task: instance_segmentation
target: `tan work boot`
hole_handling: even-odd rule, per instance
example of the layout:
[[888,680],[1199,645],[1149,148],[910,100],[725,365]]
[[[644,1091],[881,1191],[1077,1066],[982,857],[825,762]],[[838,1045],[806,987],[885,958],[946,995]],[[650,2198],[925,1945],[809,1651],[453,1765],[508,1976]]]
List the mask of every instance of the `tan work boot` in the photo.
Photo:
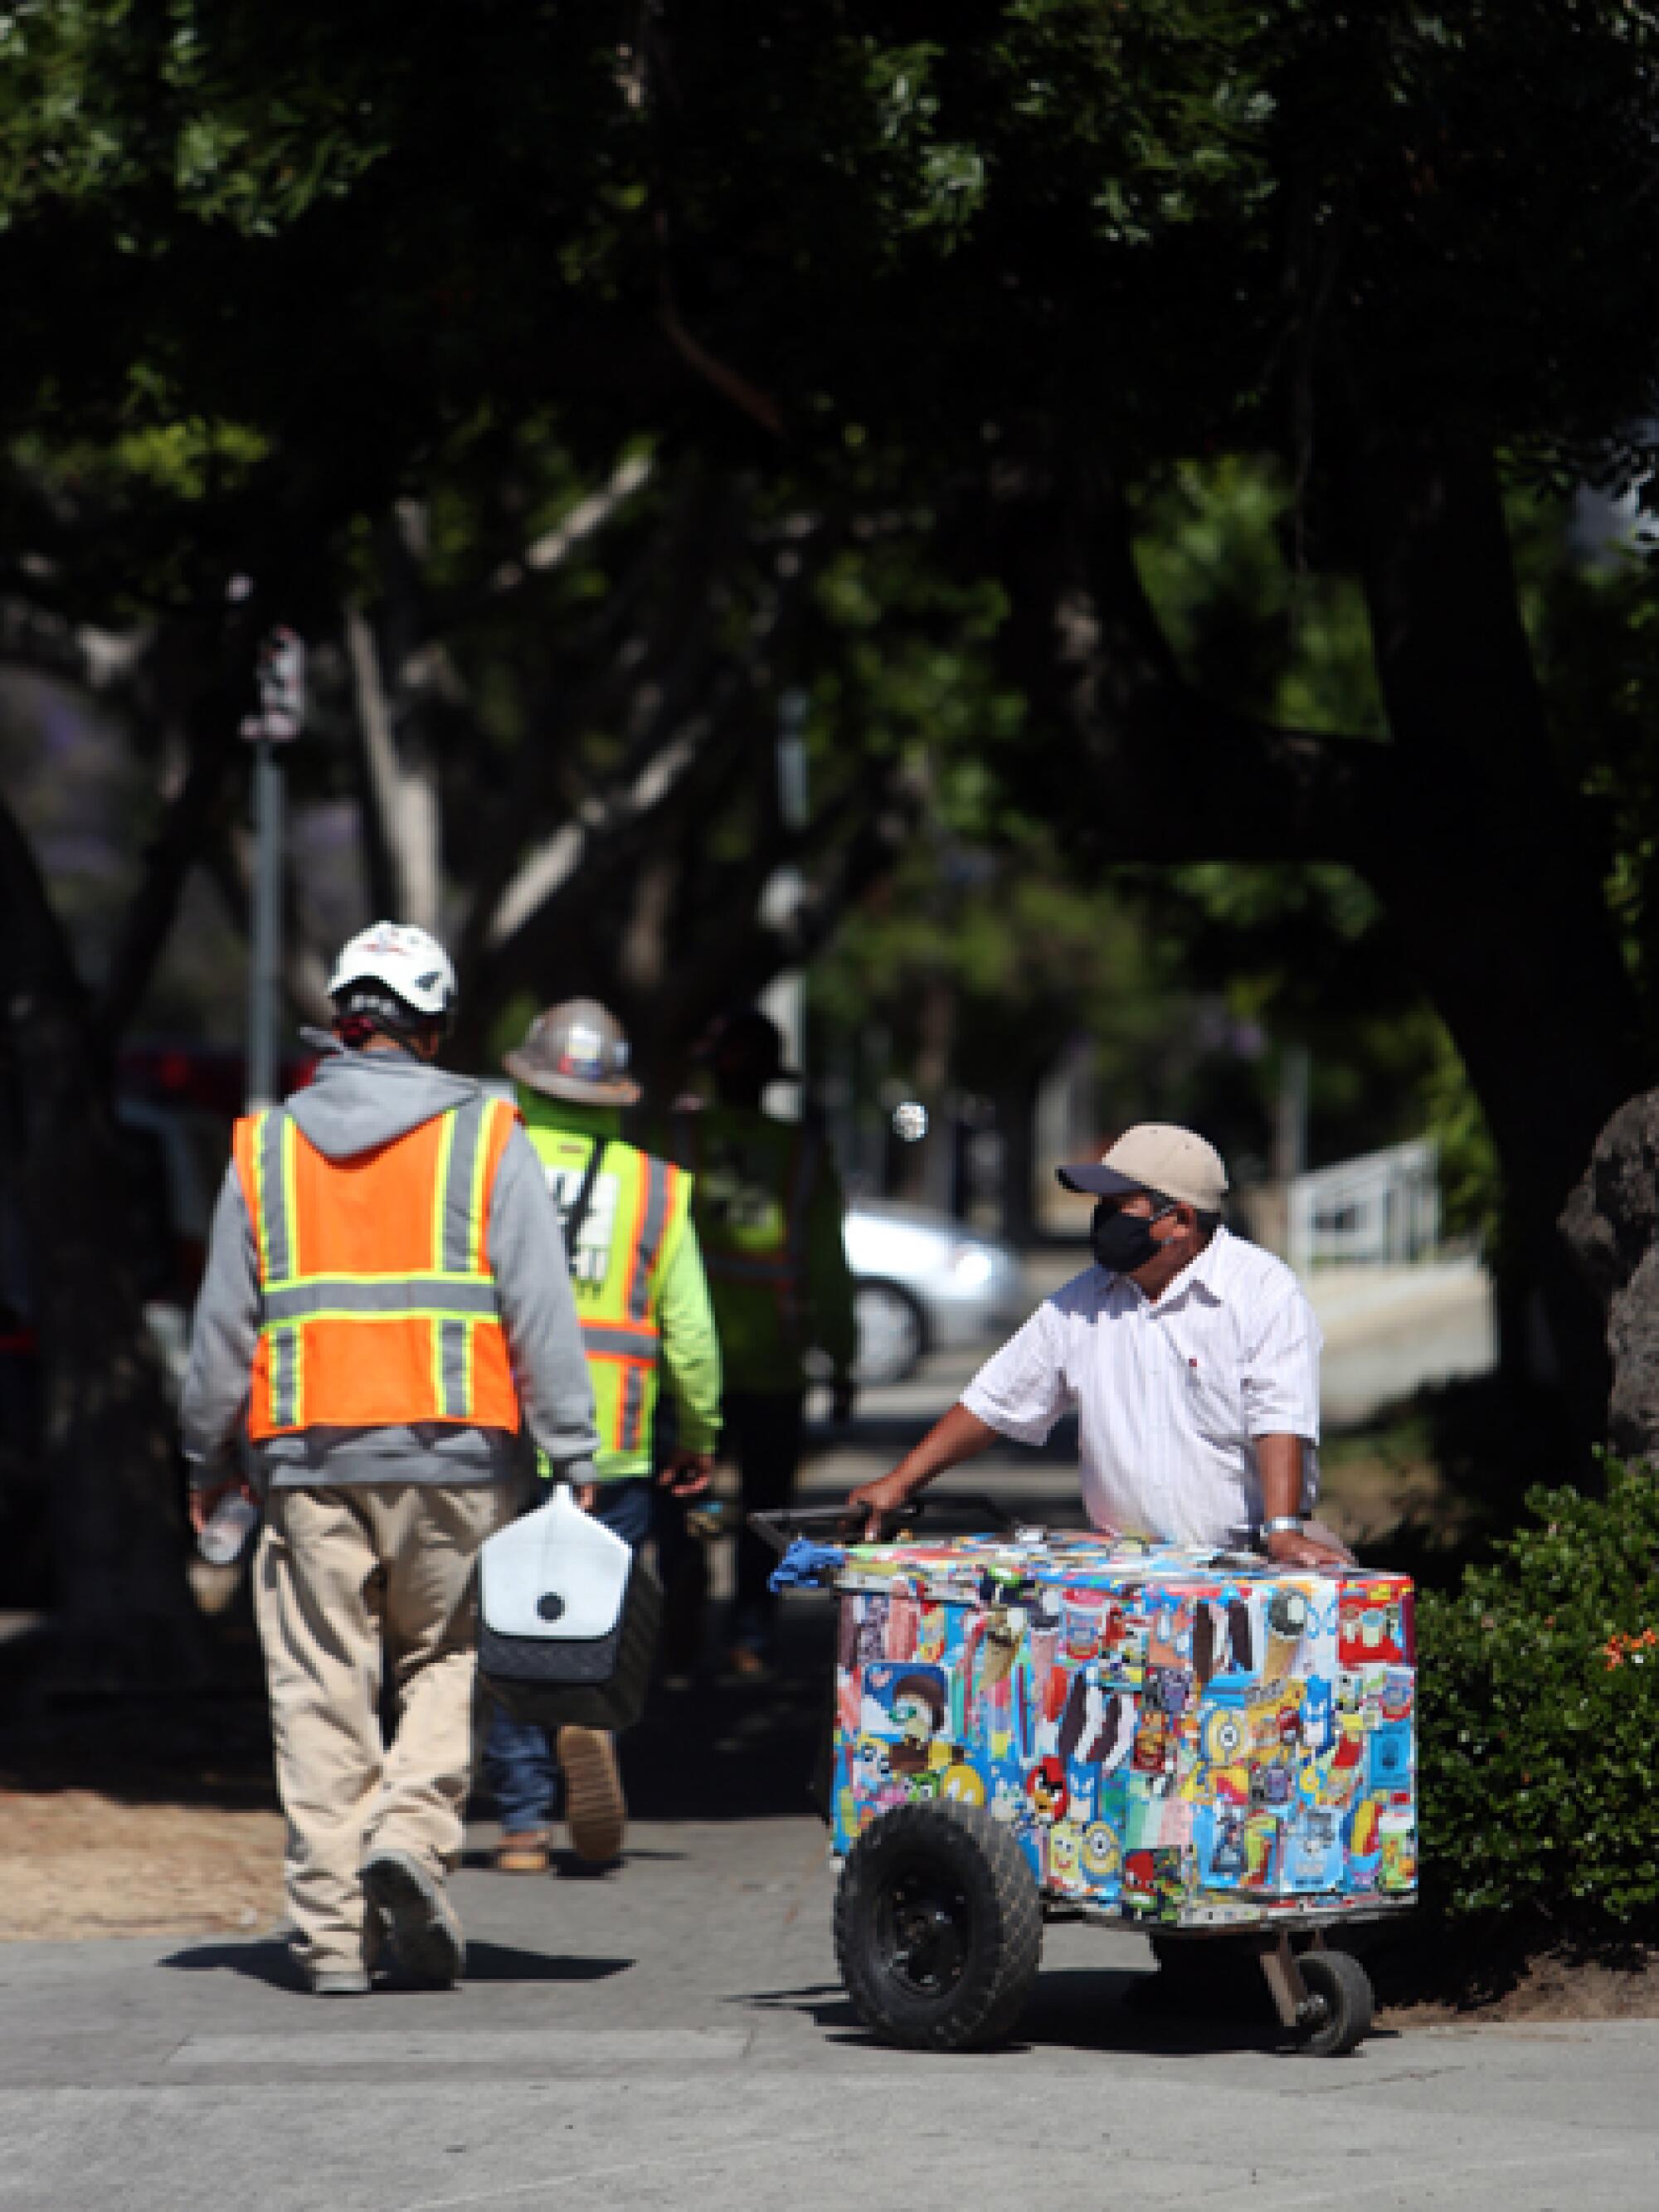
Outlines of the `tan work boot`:
[[566,1811],[573,1848],[579,1858],[599,1864],[614,1859],[620,1854],[625,1829],[626,1808],[611,1735],[605,1731],[568,1725],[558,1731],[556,1749],[566,1784]]
[[495,1870],[511,1875],[538,1875],[547,1873],[550,1862],[550,1838],[546,1832],[526,1832],[501,1835],[494,1856]]

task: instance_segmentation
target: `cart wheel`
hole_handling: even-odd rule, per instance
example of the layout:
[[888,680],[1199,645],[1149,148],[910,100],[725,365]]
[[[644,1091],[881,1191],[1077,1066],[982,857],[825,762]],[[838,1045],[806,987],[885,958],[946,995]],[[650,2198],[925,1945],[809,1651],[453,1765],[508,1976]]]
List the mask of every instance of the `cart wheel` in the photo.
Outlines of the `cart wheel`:
[[1370,1979],[1360,1961],[1344,1951],[1321,1949],[1299,1954],[1296,1962],[1316,2015],[1297,2027],[1299,2047],[1309,2055],[1333,2057],[1352,2051],[1370,2031],[1374,2015],[1374,1995]]
[[984,2047],[1007,2035],[1023,2009],[1041,1964],[1042,1919],[1038,1888],[1029,1863],[1013,1837],[983,1808],[950,1802],[901,1806],[878,1818],[854,1844],[842,1874],[836,1902],[835,1936],[838,1965],[850,1998],[863,2023],[884,2040],[906,2048],[945,2051]]

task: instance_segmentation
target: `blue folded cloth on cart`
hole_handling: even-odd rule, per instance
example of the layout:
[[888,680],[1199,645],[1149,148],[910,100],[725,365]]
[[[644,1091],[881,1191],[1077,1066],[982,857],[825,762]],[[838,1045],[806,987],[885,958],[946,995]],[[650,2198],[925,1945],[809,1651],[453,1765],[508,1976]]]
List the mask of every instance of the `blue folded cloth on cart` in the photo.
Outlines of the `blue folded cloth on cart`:
[[815,1587],[845,1562],[845,1548],[799,1538],[791,1544],[769,1577],[769,1587],[775,1593],[794,1588]]

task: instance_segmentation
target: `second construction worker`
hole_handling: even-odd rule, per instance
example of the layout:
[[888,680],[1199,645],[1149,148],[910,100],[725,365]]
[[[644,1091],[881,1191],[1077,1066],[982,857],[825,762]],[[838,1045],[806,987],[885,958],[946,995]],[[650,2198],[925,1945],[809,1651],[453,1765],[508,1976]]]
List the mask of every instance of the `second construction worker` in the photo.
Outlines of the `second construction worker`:
[[[621,1113],[641,1096],[628,1070],[629,1042],[617,1018],[599,1002],[580,998],[548,1009],[533,1021],[521,1046],[503,1057],[531,1139],[558,1207],[594,1398],[601,1446],[580,1502],[636,1549],[652,1532],[653,1429],[659,1381],[665,1378],[673,1403],[676,1441],[658,1479],[674,1495],[688,1498],[706,1488],[720,1432],[720,1358],[697,1238],[690,1223],[691,1176],[621,1139]],[[552,1745],[543,1729],[492,1710],[483,1766],[502,1829],[495,1864],[504,1873],[544,1873],[562,1769],[572,1844],[579,1857],[602,1863],[618,1853],[626,1814],[611,1738],[598,1730],[565,1727]]]
[[722,1017],[710,1034],[706,1055],[715,1097],[711,1106],[677,1116],[674,1152],[695,1176],[693,1212],[714,1304],[725,1381],[722,1405],[726,1447],[736,1463],[742,1492],[729,1654],[735,1672],[760,1676],[770,1664],[777,1600],[768,1586],[774,1555],[747,1526],[750,1514],[787,1507],[792,1498],[803,1443],[807,1353],[816,1349],[829,1359],[836,1419],[849,1417],[858,1328],[842,1233],[844,1201],[834,1160],[823,1137],[807,1123],[770,1117],[761,1103],[771,1083],[799,1079],[785,1066],[781,1031],[758,1008]]

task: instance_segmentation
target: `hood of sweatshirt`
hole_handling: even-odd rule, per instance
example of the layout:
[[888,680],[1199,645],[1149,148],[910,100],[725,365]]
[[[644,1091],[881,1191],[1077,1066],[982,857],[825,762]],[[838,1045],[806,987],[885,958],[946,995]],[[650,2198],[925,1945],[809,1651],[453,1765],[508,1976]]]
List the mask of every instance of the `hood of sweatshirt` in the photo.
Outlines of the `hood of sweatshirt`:
[[349,1050],[330,1037],[312,1084],[284,1103],[305,1137],[330,1160],[349,1158],[393,1140],[478,1095],[479,1085],[398,1052],[360,1052]]

